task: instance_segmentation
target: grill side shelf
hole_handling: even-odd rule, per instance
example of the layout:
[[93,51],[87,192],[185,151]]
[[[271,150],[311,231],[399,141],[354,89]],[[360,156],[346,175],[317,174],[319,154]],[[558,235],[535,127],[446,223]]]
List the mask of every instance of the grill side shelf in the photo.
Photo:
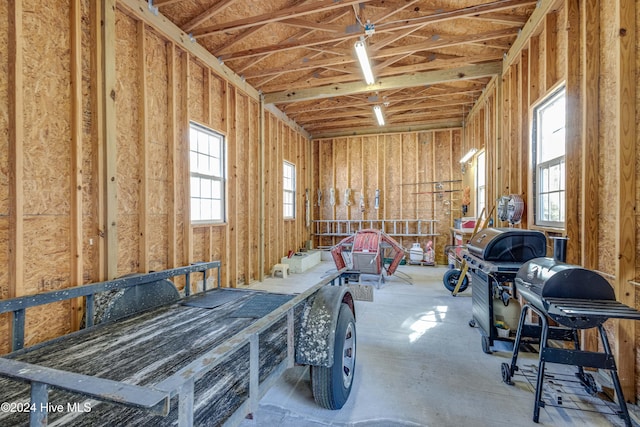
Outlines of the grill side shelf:
[[640,311],[619,302],[610,300],[592,300],[578,299],[556,298],[545,298],[544,300],[549,306],[548,311],[561,315],[569,317],[574,316],[583,316],[607,318],[616,318],[623,319],[640,320]]

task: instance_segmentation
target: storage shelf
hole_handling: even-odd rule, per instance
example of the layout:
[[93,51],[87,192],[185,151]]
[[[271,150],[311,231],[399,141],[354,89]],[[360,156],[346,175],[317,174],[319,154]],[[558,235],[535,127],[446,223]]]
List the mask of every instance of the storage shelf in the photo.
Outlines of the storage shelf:
[[379,229],[391,236],[406,237],[421,237],[438,236],[439,234],[435,232],[435,224],[439,220],[411,219],[391,219],[387,220],[317,220],[313,221],[315,225],[314,236],[331,237],[344,237],[349,236],[360,230],[367,229]]

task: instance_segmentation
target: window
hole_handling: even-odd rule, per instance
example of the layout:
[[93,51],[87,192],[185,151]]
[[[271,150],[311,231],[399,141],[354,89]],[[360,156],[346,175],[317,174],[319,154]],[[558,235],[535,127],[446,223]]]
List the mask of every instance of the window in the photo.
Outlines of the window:
[[[485,175],[486,171],[485,156],[485,152],[483,151],[477,155],[476,160],[476,217],[479,217],[482,211],[485,207],[486,183],[486,179]],[[486,212],[485,215],[489,215]]]
[[535,220],[537,225],[556,227],[564,227],[565,215],[565,89],[561,88],[550,96],[534,109],[532,143],[533,151],[533,158],[535,162],[534,175],[535,201]]
[[296,192],[295,171],[295,165],[285,161],[283,164],[283,201],[284,199],[283,212],[284,218],[289,219],[295,218],[295,196]]
[[225,145],[224,136],[205,127],[191,123],[190,128],[190,166],[191,222],[223,222],[225,218],[224,204],[225,186]]

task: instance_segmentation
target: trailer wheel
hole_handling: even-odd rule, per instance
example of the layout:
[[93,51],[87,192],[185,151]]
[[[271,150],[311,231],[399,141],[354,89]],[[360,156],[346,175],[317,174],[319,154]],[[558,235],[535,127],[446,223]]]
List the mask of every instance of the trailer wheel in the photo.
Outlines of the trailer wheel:
[[[454,291],[460,276],[462,270],[456,269],[451,269],[446,271],[443,277],[443,281],[445,288],[451,292]],[[468,278],[465,274],[465,276],[458,292],[463,292],[468,286]]]
[[334,410],[341,409],[348,399],[353,383],[356,358],[356,332],[354,315],[347,304],[342,304],[339,312],[335,335],[334,358],[333,366],[329,367],[317,366],[311,366],[311,385],[314,399],[319,406]]

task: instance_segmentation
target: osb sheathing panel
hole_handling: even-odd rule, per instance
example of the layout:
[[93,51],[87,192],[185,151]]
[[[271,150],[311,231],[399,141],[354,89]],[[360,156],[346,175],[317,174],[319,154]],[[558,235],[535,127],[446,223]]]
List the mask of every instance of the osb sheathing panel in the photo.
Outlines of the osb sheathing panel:
[[116,95],[117,171],[116,177],[118,201],[118,215],[117,219],[118,235],[118,276],[139,271],[139,240],[140,236],[139,223],[139,191],[142,178],[140,167],[140,162],[144,148],[140,139],[139,130],[139,105],[141,74],[138,64],[138,50],[136,21],[120,13],[116,15],[116,31],[118,35],[116,47],[116,70],[118,83]]
[[336,218],[341,218],[348,219],[347,213],[347,209],[345,205],[345,191],[348,187],[349,183],[348,150],[347,139],[339,139],[334,142],[334,158],[335,180],[334,186],[335,188],[335,212]]
[[362,142],[362,160],[361,158],[362,170],[361,174],[363,181],[362,188],[364,191],[364,213],[361,214],[363,219],[378,219],[378,211],[375,207],[375,192],[378,187],[377,177],[378,175],[377,152],[377,136],[366,136],[361,138]]
[[194,59],[190,58],[189,67],[189,90],[188,94],[189,104],[189,120],[194,120],[202,124],[208,125],[208,115],[205,115],[204,94],[204,79],[205,69]]
[[193,230],[192,242],[193,248],[193,260],[197,262],[206,261],[206,248],[208,244],[209,227],[203,227],[195,227]]
[[[211,94],[210,99],[211,121],[211,126],[216,130],[223,133],[226,132],[224,119],[225,109],[225,85],[223,80],[219,78],[213,73],[210,78],[210,82]],[[253,115],[252,115],[252,117],[258,117]]]
[[349,198],[350,205],[348,208],[348,219],[362,219],[362,214],[360,207],[360,197],[362,194],[363,183],[362,170],[362,137],[348,139],[349,165],[349,170],[353,171],[349,177],[349,182],[348,186],[351,190],[350,200]]
[[[436,190],[435,184],[427,184],[435,181],[436,170],[433,160],[433,132],[422,132],[417,134],[418,150],[417,162],[418,168],[417,184],[408,187],[414,192],[421,193],[425,193]],[[424,219],[430,219],[434,218],[435,198],[433,194],[417,194],[417,213],[419,218]],[[446,186],[447,189],[452,187]]]
[[[24,46],[23,98],[28,101],[24,103],[24,190],[24,215],[69,215],[70,155],[70,100],[68,12],[68,7],[57,7],[47,13],[24,13],[23,20],[24,29],[30,29],[25,34]],[[38,10],[40,2],[25,2],[23,10]]]
[[[24,39],[24,67],[22,71],[24,107],[24,134],[23,147],[24,163],[22,192],[24,203],[24,259],[17,261],[24,272],[24,292],[30,294],[68,287],[70,283],[69,271],[70,213],[69,207],[71,135],[70,131],[69,24],[69,9],[63,5],[52,9],[47,14],[23,13]],[[46,309],[46,315],[27,318],[25,343],[29,345],[69,331],[69,311],[59,304],[54,308]],[[24,2],[24,11],[38,10],[39,2]]]
[[118,275],[123,275],[139,271],[140,266],[139,261],[139,216],[136,214],[118,214]]
[[[320,153],[318,160],[319,166],[318,170],[320,175],[320,187],[322,194],[321,207],[318,209],[319,219],[331,220],[336,218],[334,215],[334,206],[331,205],[331,194],[332,188],[335,192],[334,183],[334,179],[335,169],[333,161],[334,157],[333,148],[333,139],[320,141],[319,149]],[[332,238],[324,238],[317,244],[323,246],[330,246],[337,242]]]
[[213,243],[213,250],[211,254],[211,260],[224,260],[226,243],[225,242],[225,228],[222,226],[215,226],[211,228],[211,236]]
[[385,161],[386,163],[384,173],[385,174],[384,181],[385,214],[385,218],[394,219],[402,219],[402,194],[399,190],[402,183],[402,163],[403,159],[402,144],[402,136],[398,134],[383,136],[384,144]]
[[[251,233],[247,242],[250,255],[251,253],[250,280],[254,280],[259,278],[259,262],[260,208],[260,180],[263,178],[259,175],[261,146],[259,143],[259,105],[256,101],[249,99],[249,133],[250,137],[247,143],[249,154],[249,161],[248,182],[250,185],[248,203],[251,214],[249,224],[249,228]],[[265,265],[265,270],[270,270],[269,266]]]
[[[401,193],[402,203],[402,210],[401,219],[414,218],[422,218],[417,211],[415,188],[414,186],[403,184],[411,184],[416,182],[417,173],[419,166],[417,162],[418,156],[417,150],[416,133],[402,134],[402,151],[405,155],[402,161],[401,168],[402,185],[397,186],[397,190]],[[415,224],[409,224],[408,233],[414,234],[418,232]],[[410,242],[417,240],[412,237],[410,238],[404,238],[403,243],[405,246],[410,247]]]
[[149,253],[148,258],[150,271],[158,271],[168,268],[168,252],[167,248],[168,236],[168,219],[166,215],[150,215],[147,219],[148,224],[147,225],[149,231],[149,243],[148,247]]
[[248,278],[246,276],[246,266],[248,255],[248,241],[250,234],[248,227],[248,218],[250,214],[248,199],[249,194],[248,187],[249,184],[248,179],[248,141],[249,137],[248,132],[249,119],[248,114],[248,101],[246,96],[238,92],[236,99],[236,164],[228,164],[233,173],[232,175],[236,181],[236,195],[237,199],[236,210],[229,213],[236,218],[237,246],[237,259],[238,281],[242,283],[248,283]]
[[[70,287],[69,268],[70,263],[69,230],[70,221],[66,216],[55,216],[39,215],[24,218],[24,230],[25,254],[23,263],[25,282],[25,294],[35,294]],[[70,332],[69,302],[58,304],[52,304],[36,309],[27,311],[27,320],[25,328],[25,345],[32,345],[43,340]],[[33,316],[34,310],[40,314]]]
[[145,100],[147,128],[147,138],[145,142],[147,152],[148,166],[146,175],[147,185],[146,205],[140,208],[146,213],[149,269],[155,271],[167,268],[169,264],[167,247],[168,237],[168,219],[171,194],[171,186],[169,182],[169,145],[167,129],[168,105],[168,77],[167,48],[164,40],[150,30],[145,32],[145,65],[146,93]]

